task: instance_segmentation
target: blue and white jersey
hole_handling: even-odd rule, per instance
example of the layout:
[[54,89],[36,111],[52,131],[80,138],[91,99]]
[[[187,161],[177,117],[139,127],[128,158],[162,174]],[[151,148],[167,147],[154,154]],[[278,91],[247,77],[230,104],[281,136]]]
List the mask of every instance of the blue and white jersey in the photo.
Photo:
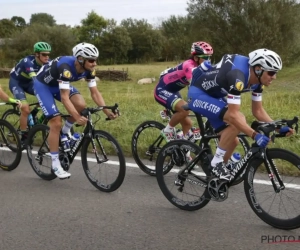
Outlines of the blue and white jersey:
[[95,79],[95,69],[93,72],[87,71],[80,73],[76,73],[75,62],[77,59],[73,56],[61,56],[51,61],[46,65],[41,68],[36,77],[38,81],[44,84],[48,85],[52,87],[59,86],[59,82],[62,84],[70,84],[70,82],[77,81],[84,78],[88,81]]

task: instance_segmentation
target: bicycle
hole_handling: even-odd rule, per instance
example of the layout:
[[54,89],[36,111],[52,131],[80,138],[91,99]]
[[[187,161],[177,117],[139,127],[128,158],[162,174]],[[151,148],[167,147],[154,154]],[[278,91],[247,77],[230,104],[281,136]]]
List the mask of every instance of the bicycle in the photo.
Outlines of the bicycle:
[[[295,197],[297,193],[292,190],[289,194],[283,192],[295,188],[300,188],[300,182],[299,177],[294,177],[287,173],[293,170],[297,172],[297,176],[300,176],[297,170],[300,170],[300,157],[293,153],[287,150],[278,148],[261,148],[255,143],[253,143],[247,153],[240,161],[231,173],[233,178],[230,182],[220,181],[211,173],[210,160],[211,160],[210,149],[206,147],[201,148],[197,145],[186,140],[176,140],[170,142],[163,147],[158,155],[156,167],[156,177],[160,188],[165,197],[175,206],[181,209],[191,211],[200,209],[207,205],[210,200],[221,202],[228,198],[228,190],[241,175],[244,181],[244,189],[247,200],[250,206],[257,216],[266,223],[274,227],[288,230],[300,227],[300,211],[295,212],[296,209],[300,209],[300,197]],[[296,125],[296,132],[298,129],[298,117],[291,120],[284,119],[267,123],[262,123],[256,124],[255,130],[268,136],[272,133],[271,139],[273,143],[276,137],[281,137],[286,135],[276,134],[276,129],[286,125],[290,126],[292,122]],[[185,151],[190,151],[194,158],[188,162],[185,155]],[[291,212],[293,215],[287,215],[285,219],[281,213],[286,213]],[[283,207],[276,209],[273,207],[278,204]],[[168,175],[164,173],[164,168],[168,168]],[[197,115],[198,122],[201,123],[201,117]],[[284,197],[284,201],[275,201]],[[286,206],[287,202],[291,202],[291,206]],[[293,180],[297,184],[290,184]],[[261,191],[270,188],[268,191]],[[261,198],[260,195],[267,195]],[[198,168],[194,169],[197,164]],[[267,180],[259,180],[263,178]]]
[[18,167],[19,164],[21,160],[22,154],[21,144],[20,139],[17,132],[12,125],[8,122],[2,119],[0,119],[0,168],[6,171],[11,171]]
[[[131,144],[131,148],[133,157],[135,161],[141,170],[145,173],[151,176],[156,176],[155,166],[155,162],[157,158],[157,155],[161,149],[167,142],[161,134],[161,130],[165,128],[165,125],[159,122],[153,120],[149,120],[140,124],[135,130],[132,137]],[[206,131],[199,136],[194,139],[199,142],[201,146],[201,136],[206,135],[215,135],[214,130],[207,119],[204,125],[200,129],[201,132]],[[248,142],[245,136],[239,136],[239,140],[242,147],[239,147],[238,150],[241,155],[244,155],[250,147]],[[160,115],[163,120],[169,121],[172,116],[172,111],[168,109],[164,109],[166,110],[160,111]],[[216,148],[218,144],[218,137],[212,137],[215,143],[214,148]],[[197,117],[194,115],[190,114],[189,117]]]
[[[116,104],[113,106],[102,106],[95,108],[87,108],[81,113],[89,119],[80,137],[72,147],[71,147],[69,152],[64,152],[61,142],[59,140],[59,157],[61,164],[65,171],[68,171],[78,152],[81,148],[81,162],[86,176],[93,186],[101,191],[108,192],[114,191],[120,187],[125,177],[126,167],[125,157],[124,156],[121,147],[115,138],[107,132],[102,130],[95,130],[94,125],[100,120],[100,116],[93,124],[92,119],[92,115],[104,109],[109,109],[119,115],[118,105]],[[45,180],[52,180],[56,178],[56,176],[53,172],[51,166],[51,160],[50,151],[47,143],[49,132],[49,127],[43,124],[40,124],[35,126],[29,131],[27,149],[27,155],[31,166],[35,173],[41,178]],[[117,174],[110,183],[105,183],[104,180],[109,181],[109,174]],[[45,133],[45,137],[37,135],[40,132]],[[91,158],[89,152],[93,153],[96,159]],[[92,162],[100,165],[98,166],[91,166]],[[105,165],[105,163],[113,165],[114,167]],[[104,173],[106,167],[108,169],[108,173]],[[40,147],[34,148],[35,145],[41,145]],[[69,115],[63,115],[66,118],[71,116]],[[44,167],[47,171],[47,172],[42,169]],[[50,162],[50,166],[46,165]],[[102,178],[101,180],[97,177]]]

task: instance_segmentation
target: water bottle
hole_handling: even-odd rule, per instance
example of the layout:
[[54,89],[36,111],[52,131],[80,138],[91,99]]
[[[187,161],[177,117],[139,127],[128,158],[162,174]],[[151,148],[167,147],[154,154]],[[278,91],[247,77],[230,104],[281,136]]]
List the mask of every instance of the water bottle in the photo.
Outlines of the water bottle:
[[33,126],[34,124],[34,122],[32,114],[30,113],[28,116],[28,124],[29,126]]
[[211,62],[208,60],[206,60],[202,62],[199,67],[200,67],[201,70],[205,72],[206,71],[212,68]]
[[66,152],[70,151],[70,147],[68,137],[66,135],[62,134],[61,137],[61,142],[64,152]]
[[75,145],[76,141],[78,141],[80,138],[80,134],[78,133],[74,133],[70,140],[70,148],[71,148]]
[[241,157],[241,156],[238,152],[234,152],[236,153],[233,153],[230,159],[231,161],[235,163],[240,161]]

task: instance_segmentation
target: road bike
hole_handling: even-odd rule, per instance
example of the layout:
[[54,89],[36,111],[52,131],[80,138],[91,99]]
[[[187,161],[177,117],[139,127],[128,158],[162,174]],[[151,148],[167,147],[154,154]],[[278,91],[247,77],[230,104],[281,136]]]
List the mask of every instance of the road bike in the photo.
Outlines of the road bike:
[[[73,146],[72,145],[69,152],[64,152],[61,140],[59,143],[59,158],[62,166],[65,171],[68,171],[77,154],[81,149],[81,161],[85,174],[92,185],[101,191],[108,192],[114,191],[120,187],[125,177],[126,169],[126,164],[123,152],[117,140],[108,132],[101,130],[96,130],[94,126],[100,119],[99,117],[93,124],[92,115],[104,109],[110,109],[114,113],[119,115],[118,105],[116,104],[113,106],[102,106],[95,108],[87,108],[81,113],[89,119],[80,137]],[[35,126],[29,131],[27,149],[27,155],[31,166],[35,173],[41,178],[47,180],[52,180],[56,178],[56,176],[53,172],[51,166],[52,161],[48,144],[49,127],[43,124],[40,124]],[[70,115],[62,115],[66,118],[70,117]]]
[[[155,167],[155,163],[158,154],[161,149],[167,142],[161,134],[161,130],[165,128],[165,125],[159,122],[153,120],[149,120],[140,124],[135,130],[132,137],[131,142],[131,148],[133,157],[135,161],[141,170],[152,177],[156,175]],[[202,131],[201,136],[206,135],[213,136],[210,138],[213,139],[213,143],[209,146],[211,150],[215,150],[218,144],[218,137],[211,135],[216,135],[213,129],[208,120],[206,120],[200,131]],[[236,151],[242,155],[250,148],[249,144],[245,136],[239,136],[240,144]],[[160,115],[163,120],[168,121],[172,118],[172,111],[168,109],[164,110],[160,111]],[[198,142],[201,144],[200,136],[195,138],[197,143]],[[189,117],[194,117],[196,116],[191,114]]]
[[[254,142],[250,148],[231,173],[233,178],[229,182],[221,181],[212,174],[210,162],[212,157],[210,148],[205,146],[201,147],[186,140],[176,140],[168,143],[161,149],[157,157],[156,170],[156,177],[160,188],[165,197],[174,205],[181,209],[191,211],[200,209],[207,205],[210,200],[221,202],[228,198],[229,188],[235,183],[237,179],[242,177],[244,181],[244,189],[247,200],[250,206],[257,216],[266,223],[274,227],[288,230],[300,227],[300,193],[296,191],[300,189],[300,157],[297,155],[287,150],[279,148],[261,148]],[[293,124],[296,124],[295,129],[298,130],[298,117],[291,120],[283,119],[267,123],[253,123],[252,126],[258,132],[271,137],[271,141],[274,142],[276,137],[282,137],[286,135],[276,133],[280,127]],[[187,150],[191,152],[192,160],[188,161],[186,157]],[[201,124],[202,120],[201,116],[197,116],[198,123]],[[206,140],[202,142],[206,145]]]

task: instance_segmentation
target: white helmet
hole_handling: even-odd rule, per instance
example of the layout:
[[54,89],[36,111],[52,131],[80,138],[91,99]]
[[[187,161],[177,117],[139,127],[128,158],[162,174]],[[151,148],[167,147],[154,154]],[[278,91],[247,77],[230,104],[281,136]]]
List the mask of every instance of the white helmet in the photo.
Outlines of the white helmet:
[[276,71],[276,72],[282,69],[282,61],[279,55],[273,51],[266,49],[258,49],[249,53],[249,64],[252,66],[260,65],[261,66],[263,70],[268,71]]
[[78,56],[82,56],[83,58],[90,59],[97,59],[99,55],[99,51],[98,50],[94,45],[87,43],[81,43],[79,44],[78,44],[72,49],[73,53],[73,57],[74,55],[77,59]]

